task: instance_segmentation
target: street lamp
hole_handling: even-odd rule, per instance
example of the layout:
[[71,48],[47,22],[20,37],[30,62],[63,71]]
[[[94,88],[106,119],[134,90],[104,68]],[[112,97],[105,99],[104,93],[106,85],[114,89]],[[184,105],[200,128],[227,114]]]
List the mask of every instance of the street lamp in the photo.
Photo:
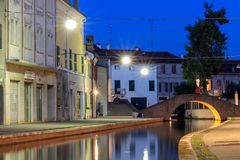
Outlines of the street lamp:
[[128,56],[124,56],[122,59],[122,64],[127,65],[129,65],[131,62],[131,58]]
[[70,30],[74,30],[77,26],[77,22],[75,20],[71,19],[67,19],[65,22],[65,27]]
[[140,71],[141,75],[146,76],[149,74],[149,69],[144,67],[145,68],[140,69],[142,70]]
[[93,93],[96,97],[99,93],[99,92],[96,88]]

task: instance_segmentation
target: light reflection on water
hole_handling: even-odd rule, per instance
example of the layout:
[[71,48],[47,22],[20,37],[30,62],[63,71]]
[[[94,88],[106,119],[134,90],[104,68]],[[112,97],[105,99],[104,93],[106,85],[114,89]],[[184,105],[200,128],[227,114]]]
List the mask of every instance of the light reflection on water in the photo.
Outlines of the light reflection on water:
[[[66,138],[66,142],[42,145],[34,148],[29,148],[30,144],[23,147],[10,146],[6,150],[6,146],[4,149],[0,148],[1,155],[0,160],[169,160],[173,160],[178,159],[178,143],[181,137],[188,133],[195,131],[201,130],[210,127],[215,121],[207,120],[201,121],[196,120],[190,121],[191,120],[181,121],[182,122],[175,121],[163,123],[157,125],[153,125],[147,126],[141,128],[131,129],[116,131],[102,135],[95,135],[90,137],[90,138],[73,140],[69,141]],[[9,151],[9,148],[13,150],[14,151]]]

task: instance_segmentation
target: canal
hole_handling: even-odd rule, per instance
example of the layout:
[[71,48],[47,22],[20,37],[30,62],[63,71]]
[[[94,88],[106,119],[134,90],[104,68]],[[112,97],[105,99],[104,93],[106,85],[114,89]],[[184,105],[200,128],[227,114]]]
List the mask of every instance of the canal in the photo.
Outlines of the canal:
[[85,137],[79,137],[77,136],[52,140],[43,141],[9,146],[4,146],[0,147],[0,160],[178,160],[178,145],[180,138],[189,133],[207,128],[213,125],[214,121],[210,120],[185,120],[181,121],[173,120],[173,121],[131,129],[128,128],[111,132],[89,135]]

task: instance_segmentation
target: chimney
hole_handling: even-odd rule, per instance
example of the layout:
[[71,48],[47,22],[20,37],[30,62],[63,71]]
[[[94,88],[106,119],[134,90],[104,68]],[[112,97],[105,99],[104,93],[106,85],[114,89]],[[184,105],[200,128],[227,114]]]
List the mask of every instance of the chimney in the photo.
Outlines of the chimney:
[[139,47],[135,47],[135,51],[137,51],[137,52],[141,50]]
[[92,35],[88,35],[86,38],[86,46],[87,50],[92,51],[94,51],[94,36]]
[[73,7],[74,8],[78,11],[79,11],[79,0],[74,0]]
[[106,44],[106,50],[110,50],[110,44]]

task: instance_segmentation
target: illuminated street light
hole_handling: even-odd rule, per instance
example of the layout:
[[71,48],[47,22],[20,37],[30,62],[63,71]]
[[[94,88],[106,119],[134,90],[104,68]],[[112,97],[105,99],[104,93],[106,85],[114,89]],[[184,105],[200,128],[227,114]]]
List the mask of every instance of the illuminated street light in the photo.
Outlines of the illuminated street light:
[[76,21],[72,19],[69,19],[65,21],[65,27],[70,30],[74,30],[77,26],[77,22]]
[[122,64],[127,65],[131,63],[131,58],[128,56],[124,56],[122,59]]
[[147,76],[149,73],[149,69],[145,68],[142,68],[140,72],[142,74],[140,75]]
[[99,91],[95,89],[93,93],[95,96],[99,94]]

